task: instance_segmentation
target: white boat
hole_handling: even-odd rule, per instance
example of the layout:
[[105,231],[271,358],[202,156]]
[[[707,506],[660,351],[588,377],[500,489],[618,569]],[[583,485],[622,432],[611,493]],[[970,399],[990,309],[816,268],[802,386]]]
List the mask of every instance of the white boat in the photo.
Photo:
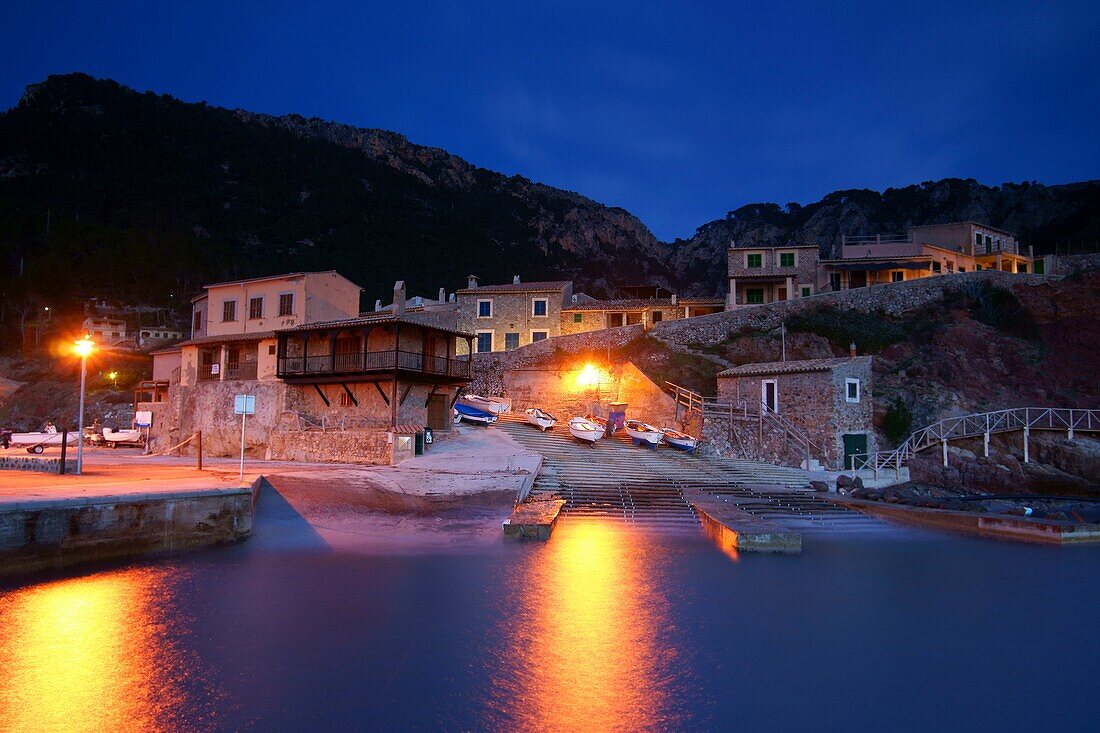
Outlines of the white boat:
[[[62,432],[27,432],[25,433],[12,433],[9,439],[9,445],[15,447],[26,447],[28,452],[39,454],[43,452],[45,447],[60,446],[62,442]],[[79,435],[74,431],[68,433],[65,438],[66,445],[77,445]]]
[[121,444],[124,445],[144,445],[144,437],[140,429],[133,429],[115,430],[108,428],[102,430],[103,439],[107,446],[114,448]]
[[662,428],[661,431],[664,435],[664,439],[671,447],[691,453],[698,446],[699,440],[696,438],[685,433],[669,428]]
[[554,416],[538,408],[531,407],[525,410],[524,413],[528,422],[543,431],[553,428],[557,421]]
[[466,394],[459,398],[458,403],[468,405],[472,407],[498,415],[506,413],[511,410],[511,399],[503,397],[486,397],[474,394]]
[[604,435],[607,436],[614,434],[614,426],[610,424],[607,419],[591,414],[586,414],[583,418],[599,426],[604,431]]
[[661,430],[653,426],[643,422],[635,420],[627,420],[625,423],[625,430],[637,445],[645,445],[654,449],[663,441],[664,435]]
[[574,438],[592,445],[604,435],[604,428],[596,423],[581,417],[575,417],[569,420],[569,429]]

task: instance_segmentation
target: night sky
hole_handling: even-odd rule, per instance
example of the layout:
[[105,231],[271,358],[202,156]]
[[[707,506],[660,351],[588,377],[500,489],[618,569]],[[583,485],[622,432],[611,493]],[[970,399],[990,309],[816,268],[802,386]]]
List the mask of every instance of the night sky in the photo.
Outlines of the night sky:
[[1100,177],[1100,2],[892,3],[575,3],[241,3],[223,2],[12,3],[5,7],[0,58],[0,108],[15,105],[24,87],[53,73],[80,71],[184,99],[277,114],[294,113],[401,132],[419,144],[442,147],[478,165],[576,191],[635,213],[663,240],[690,236],[696,226],[749,202],[809,202],[837,188],[884,188],[951,176],[973,177],[986,184],[1026,180],[1059,183]]

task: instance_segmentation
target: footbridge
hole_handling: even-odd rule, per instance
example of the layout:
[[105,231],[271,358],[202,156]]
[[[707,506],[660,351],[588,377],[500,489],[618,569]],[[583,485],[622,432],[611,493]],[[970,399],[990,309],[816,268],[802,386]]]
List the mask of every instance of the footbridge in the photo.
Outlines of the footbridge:
[[857,469],[869,468],[876,473],[880,470],[894,470],[900,475],[901,468],[914,454],[937,445],[941,446],[943,466],[948,466],[948,445],[950,441],[983,437],[983,455],[988,458],[990,435],[1017,432],[1022,433],[1024,463],[1030,462],[1029,440],[1031,431],[1035,430],[1064,432],[1071,441],[1077,432],[1100,432],[1100,409],[1020,407],[946,418],[913,433],[894,450],[876,452],[853,458]]

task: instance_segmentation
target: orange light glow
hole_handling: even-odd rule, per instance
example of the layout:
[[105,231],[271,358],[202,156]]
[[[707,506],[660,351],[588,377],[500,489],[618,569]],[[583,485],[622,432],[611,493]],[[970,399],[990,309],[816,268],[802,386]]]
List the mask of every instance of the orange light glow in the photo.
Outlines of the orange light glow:
[[73,351],[77,356],[86,357],[90,355],[93,351],[96,343],[86,336],[85,337],[74,342],[73,347]]
[[558,528],[536,562],[527,563],[528,572],[518,579],[517,597],[523,599],[521,613],[512,619],[501,637],[509,648],[493,685],[501,696],[499,707],[510,728],[520,730],[587,731],[602,730],[649,730],[662,727],[669,701],[662,666],[670,650],[664,649],[660,638],[668,623],[666,602],[652,588],[643,563],[644,550],[638,534],[618,524],[584,520]]
[[605,376],[603,372],[591,363],[587,363],[578,373],[575,380],[578,388],[585,389],[597,388]]
[[166,673],[177,660],[169,659],[171,647],[153,602],[154,574],[153,570],[127,570],[42,584],[0,596],[0,628],[4,638],[0,648],[0,721],[0,729],[14,731],[77,730],[100,731],[162,730],[171,726],[182,695],[173,685],[165,684]]

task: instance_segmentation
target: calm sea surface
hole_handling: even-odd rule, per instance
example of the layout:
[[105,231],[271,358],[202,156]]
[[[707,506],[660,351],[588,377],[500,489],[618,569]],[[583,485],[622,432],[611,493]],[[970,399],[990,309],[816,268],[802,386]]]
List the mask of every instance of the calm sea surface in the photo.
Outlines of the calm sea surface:
[[180,558],[0,590],[0,731],[301,730],[367,729],[518,730],[994,730],[1095,729],[1100,678],[1100,552],[1090,548],[1054,549],[901,532],[871,539],[807,539],[802,557],[726,556],[701,536],[644,534],[616,525],[565,520],[549,543],[493,544],[460,554],[358,554],[242,545]]

